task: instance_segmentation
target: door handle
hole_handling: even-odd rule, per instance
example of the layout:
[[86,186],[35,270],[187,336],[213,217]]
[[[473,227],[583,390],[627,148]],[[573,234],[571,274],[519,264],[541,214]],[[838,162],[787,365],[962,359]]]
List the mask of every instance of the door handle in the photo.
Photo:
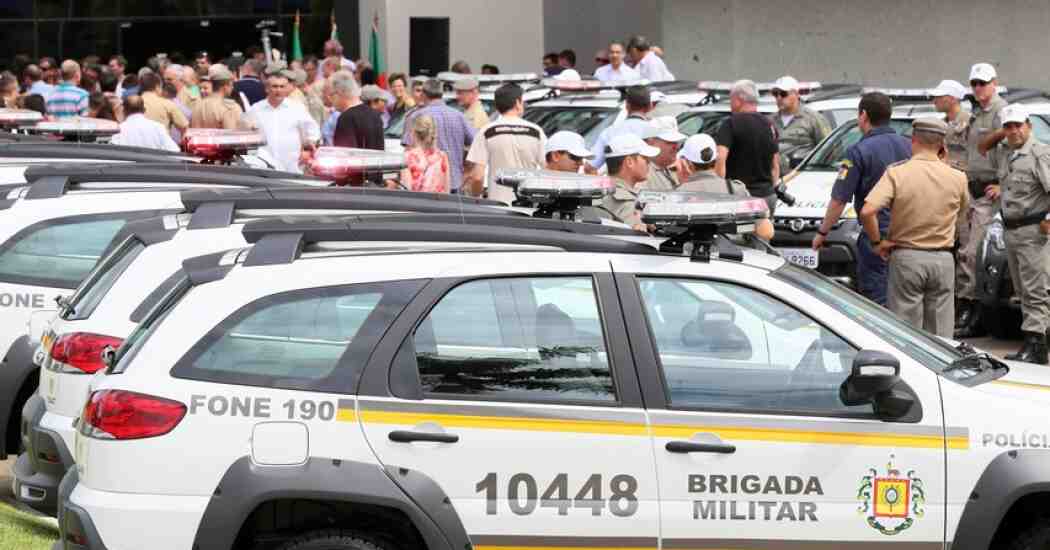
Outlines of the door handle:
[[696,453],[706,453],[729,454],[735,453],[736,449],[735,445],[725,444],[703,443],[692,441],[669,441],[665,447],[668,452],[681,454]]
[[456,443],[459,441],[459,436],[455,434],[428,432],[404,431],[394,431],[389,433],[389,439],[394,442],[402,443],[421,442]]

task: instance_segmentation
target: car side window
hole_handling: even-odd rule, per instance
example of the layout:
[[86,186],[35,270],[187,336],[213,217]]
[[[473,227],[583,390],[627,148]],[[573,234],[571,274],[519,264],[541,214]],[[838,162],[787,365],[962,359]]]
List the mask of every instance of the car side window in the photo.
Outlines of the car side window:
[[594,284],[591,277],[540,277],[479,280],[465,283],[453,289],[440,300],[417,328],[413,336],[417,365],[424,395],[439,398],[472,398],[520,401],[548,401],[615,402],[616,396]]
[[13,237],[0,248],[0,281],[15,283],[64,288],[76,288],[80,282],[93,268],[113,238],[126,222],[124,218],[93,219],[89,218],[73,218],[73,219],[42,223],[28,228]]
[[333,379],[343,356],[350,349],[363,348],[365,358],[377,339],[410,298],[403,287],[419,288],[409,283],[389,283],[380,285],[356,285],[295,291],[267,297],[244,307],[214,328],[177,364],[172,373],[175,377],[243,385],[326,391],[337,391]]
[[839,398],[839,387],[849,374],[857,349],[793,307],[752,289],[722,282],[651,278],[641,278],[639,286],[664,377],[668,399],[672,408],[821,415],[870,412],[870,407],[846,407]]

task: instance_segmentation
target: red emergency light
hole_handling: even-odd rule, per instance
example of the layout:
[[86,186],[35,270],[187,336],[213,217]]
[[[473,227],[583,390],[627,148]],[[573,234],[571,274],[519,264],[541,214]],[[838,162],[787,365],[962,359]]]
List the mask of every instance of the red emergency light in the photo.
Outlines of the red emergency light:
[[44,115],[36,111],[24,109],[16,109],[0,108],[0,127],[5,128],[11,128],[22,127],[28,125],[33,125],[42,120]]
[[397,172],[406,167],[404,156],[400,153],[391,153],[377,150],[342,147],[321,147],[316,150],[310,163],[310,173],[316,177],[333,181],[337,185],[346,185],[352,177],[367,174]]
[[206,162],[221,162],[228,161],[238,154],[246,154],[249,150],[261,147],[266,144],[265,136],[257,131],[249,130],[204,129],[188,129],[183,136],[182,145],[184,150],[189,154],[200,157]]

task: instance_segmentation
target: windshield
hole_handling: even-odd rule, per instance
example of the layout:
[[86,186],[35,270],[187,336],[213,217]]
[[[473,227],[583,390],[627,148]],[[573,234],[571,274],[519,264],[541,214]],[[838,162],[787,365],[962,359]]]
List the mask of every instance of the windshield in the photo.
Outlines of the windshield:
[[[856,121],[849,121],[838,128],[826,139],[816,149],[799,167],[799,171],[813,170],[818,171],[837,171],[845,158],[847,149],[861,139],[862,135]],[[889,125],[899,134],[910,138],[912,121],[908,119],[892,119]]]
[[806,269],[787,264],[772,275],[798,288],[853,319],[913,359],[939,374],[954,361],[960,358],[964,355],[953,348],[946,342],[913,327],[902,321],[887,310],[867,300],[833,281]]
[[144,244],[135,237],[129,237],[100,261],[95,269],[81,284],[70,300],[68,305],[61,313],[62,318],[66,320],[81,320],[89,318],[108,292],[128,267],[145,248]]
[[615,121],[620,110],[616,108],[586,107],[531,107],[526,110],[524,118],[540,126],[548,136],[563,130],[575,132],[583,136],[588,147],[593,146],[601,132],[608,127]]
[[713,136],[718,127],[721,123],[730,113],[727,111],[698,111],[684,113],[678,117],[679,131],[687,136],[691,136],[700,133],[705,133]]

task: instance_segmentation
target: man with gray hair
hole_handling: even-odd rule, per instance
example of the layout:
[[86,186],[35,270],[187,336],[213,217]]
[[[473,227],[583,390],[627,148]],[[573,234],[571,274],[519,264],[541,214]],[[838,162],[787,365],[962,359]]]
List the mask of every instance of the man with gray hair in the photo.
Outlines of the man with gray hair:
[[654,82],[665,81],[672,81],[676,78],[669,70],[661,57],[652,51],[652,46],[644,36],[636,35],[629,42],[627,48],[628,55],[635,64],[635,70],[640,74],[641,78]]
[[348,109],[360,103],[360,88],[350,71],[337,71],[326,79],[326,89],[330,99],[333,110],[324,122],[321,129],[323,144],[328,145],[333,145],[334,136],[337,123],[341,114]]
[[425,114],[432,117],[437,127],[437,146],[448,156],[450,167],[450,193],[459,194],[464,180],[464,162],[467,150],[473,143],[476,132],[461,112],[445,104],[443,97],[443,84],[435,79],[428,79],[423,86],[426,103],[407,115],[405,120],[402,144],[407,147],[412,145],[412,129],[415,119]]
[[778,134],[771,121],[758,111],[758,89],[752,80],[740,80],[733,84],[730,94],[731,115],[725,119],[715,135],[719,155],[716,170],[720,177],[743,182],[752,196],[766,199],[771,217],[778,201],[774,189],[780,177]]

